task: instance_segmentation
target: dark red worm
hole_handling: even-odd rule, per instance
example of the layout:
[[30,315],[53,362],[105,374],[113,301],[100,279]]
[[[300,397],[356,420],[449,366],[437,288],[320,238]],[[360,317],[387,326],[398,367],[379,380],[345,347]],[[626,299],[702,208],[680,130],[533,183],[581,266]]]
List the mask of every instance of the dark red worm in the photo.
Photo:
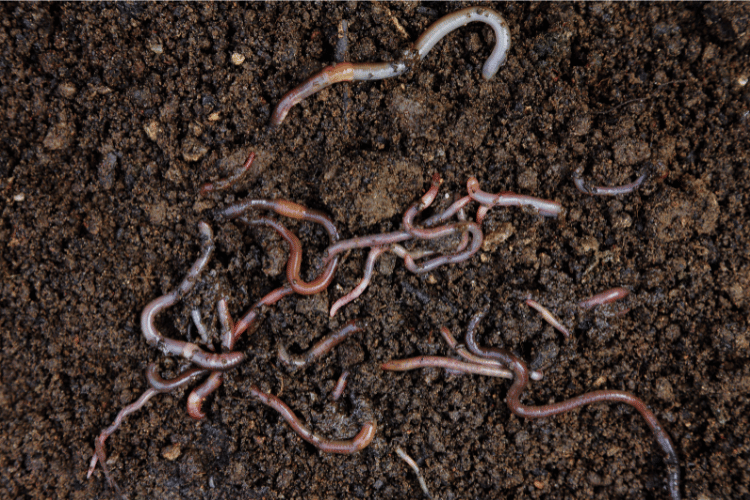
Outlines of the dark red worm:
[[226,179],[219,180],[213,183],[206,183],[200,188],[199,194],[202,196],[214,191],[224,190],[229,188],[239,180],[250,168],[256,156],[255,152],[251,152],[240,170],[234,175]]
[[619,287],[610,289],[595,295],[579,303],[578,306],[584,309],[590,309],[605,304],[617,301],[623,299],[630,293],[628,289]]
[[256,385],[251,385],[250,388],[251,395],[255,397],[263,403],[277,411],[287,422],[294,431],[303,439],[322,451],[327,453],[350,454],[360,451],[369,445],[374,437],[376,430],[376,425],[374,421],[369,421],[365,423],[360,431],[353,439],[347,440],[329,440],[317,435],[307,428],[303,423],[285,403],[275,396],[262,392]]
[[496,194],[486,193],[480,189],[478,181],[475,177],[470,177],[467,183],[467,190],[470,197],[479,203],[487,207],[500,206],[531,206],[538,210],[539,214],[550,217],[557,217],[562,211],[561,205],[557,202],[509,192],[503,192]]
[[222,344],[225,349],[230,350],[240,335],[250,327],[257,318],[263,306],[269,306],[274,304],[283,298],[294,293],[294,291],[288,283],[276,289],[269,293],[252,306],[244,316],[235,324],[230,336],[226,336],[222,338]]
[[678,459],[671,439],[663,428],[654,414],[643,401],[633,395],[626,392],[615,390],[607,390],[593,391],[561,402],[538,406],[526,406],[520,402],[520,397],[529,382],[529,372],[525,363],[506,349],[486,347],[480,347],[475,340],[476,323],[473,328],[468,329],[466,337],[466,346],[476,355],[498,360],[510,368],[515,375],[515,380],[508,392],[506,401],[511,411],[516,415],[527,418],[545,418],[567,412],[585,405],[602,402],[624,403],[633,407],[639,412],[653,432],[656,440],[664,453],[668,471],[668,485],[672,499],[677,500],[681,499],[680,490],[680,468]]
[[338,401],[341,397],[347,385],[348,378],[350,374],[349,370],[344,370],[337,381],[337,382],[332,393],[332,397],[333,401]]
[[356,319],[348,322],[337,332],[330,335],[317,342],[314,346],[305,353],[300,355],[290,355],[283,346],[279,346],[279,359],[286,365],[296,370],[305,367],[309,365],[328,353],[337,345],[344,341],[351,335],[362,330],[366,324],[361,320]]
[[635,181],[626,185],[610,187],[598,186],[590,186],[580,177],[580,173],[577,169],[573,176],[574,184],[578,190],[585,194],[604,196],[614,196],[628,194],[637,189],[645,180],[648,176],[647,174],[643,174]]
[[159,312],[173,305],[185,294],[191,290],[200,274],[207,264],[214,247],[212,229],[202,221],[199,226],[203,240],[201,256],[193,265],[184,279],[175,290],[152,301],[144,309],[141,316],[141,326],[142,332],[148,344],[153,347],[158,347],[170,354],[183,357],[200,367],[212,370],[225,370],[235,367],[245,359],[245,354],[237,352],[233,353],[215,354],[205,352],[196,344],[164,337],[155,326],[155,318]]

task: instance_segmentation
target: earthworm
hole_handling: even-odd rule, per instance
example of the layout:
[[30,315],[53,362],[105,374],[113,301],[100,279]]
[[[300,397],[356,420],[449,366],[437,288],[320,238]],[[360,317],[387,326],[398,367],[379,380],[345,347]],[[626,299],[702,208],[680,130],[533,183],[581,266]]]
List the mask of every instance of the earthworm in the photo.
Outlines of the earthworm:
[[590,186],[581,178],[579,170],[576,170],[573,176],[574,184],[578,190],[585,194],[605,196],[613,196],[631,193],[639,187],[649,175],[645,174],[641,175],[637,180],[629,184],[611,187],[597,186]]
[[207,329],[203,323],[201,317],[199,309],[193,309],[191,312],[191,316],[201,338],[204,343],[208,344],[209,338]]
[[248,312],[234,325],[231,335],[222,337],[222,346],[229,351],[239,337],[255,320],[258,316],[261,307],[265,306],[269,306],[274,304],[284,297],[294,292],[291,287],[288,283],[269,293],[252,306]]
[[623,299],[629,294],[629,290],[625,288],[617,287],[605,291],[595,295],[579,303],[579,307],[586,309],[590,309],[595,307],[601,305]]
[[292,107],[308,97],[336,83],[351,81],[371,81],[400,76],[408,69],[407,60],[414,58],[423,59],[438,42],[452,31],[471,22],[483,22],[490,25],[495,33],[495,47],[483,67],[482,74],[484,79],[491,79],[505,61],[510,45],[510,33],[506,22],[496,11],[480,7],[469,7],[445,16],[434,23],[421,35],[413,45],[413,49],[404,51],[403,60],[395,62],[375,63],[355,63],[345,62],[329,66],[309,78],[283,96],[273,112],[270,122],[273,127],[280,125]]
[[256,385],[250,385],[250,391],[251,395],[257,398],[264,404],[276,410],[287,422],[294,431],[303,439],[322,451],[327,453],[350,454],[360,451],[369,445],[374,437],[376,430],[376,424],[373,420],[365,423],[359,433],[352,440],[329,440],[321,437],[310,431],[286,404],[275,396],[262,392]]
[[348,322],[337,332],[330,335],[324,338],[318,342],[304,354],[296,355],[290,355],[283,346],[279,346],[279,359],[288,366],[294,369],[304,368],[318,359],[325,355],[351,335],[362,330],[365,325],[363,321],[355,319]]
[[424,221],[424,226],[430,227],[440,223],[444,222],[457,213],[461,213],[461,210],[465,208],[472,200],[470,196],[466,196],[458,199],[443,212],[444,213],[434,215]]
[[373,247],[369,253],[365,265],[363,277],[355,288],[348,293],[337,300],[331,307],[329,315],[332,319],[340,308],[359,297],[362,294],[369,284],[374,270],[374,266],[377,258],[389,249],[386,247]]
[[567,412],[585,405],[601,402],[608,402],[623,403],[634,407],[646,421],[653,433],[657,442],[666,456],[665,460],[668,471],[668,484],[672,500],[680,500],[680,473],[679,462],[672,441],[655,416],[648,408],[643,401],[629,393],[616,390],[604,390],[594,391],[580,395],[565,401],[539,406],[526,406],[520,402],[520,397],[528,383],[529,377],[528,369],[525,363],[506,349],[480,347],[476,342],[475,338],[476,322],[473,328],[468,329],[466,336],[467,347],[476,355],[497,360],[507,365],[515,375],[515,379],[507,394],[506,401],[511,411],[516,415],[527,418],[544,418]]
[[157,371],[157,367],[155,363],[151,363],[147,368],[146,373],[146,377],[149,384],[153,389],[160,393],[169,392],[189,383],[208,372],[208,370],[194,367],[183,372],[175,378],[167,380],[162,378]]
[[273,219],[266,217],[258,217],[254,219],[249,219],[244,217],[239,220],[246,225],[250,226],[261,225],[270,227],[274,229],[286,240],[290,247],[290,254],[287,262],[286,273],[287,280],[294,291],[302,295],[312,295],[320,292],[326,289],[332,281],[338,264],[338,257],[328,261],[324,269],[318,277],[310,282],[306,282],[301,279],[300,274],[302,259],[302,246],[300,241],[295,234]]
[[418,260],[425,257],[433,255],[437,252],[425,249],[423,250],[408,250],[400,244],[394,244],[389,247],[390,251],[400,258],[404,258],[408,255],[414,260]]
[[179,298],[191,290],[200,274],[207,264],[214,247],[212,229],[204,222],[199,222],[199,228],[204,241],[202,254],[190,269],[187,275],[181,283],[175,290],[152,301],[144,309],[141,316],[141,326],[142,332],[148,344],[153,347],[157,346],[167,353],[185,358],[200,367],[215,370],[225,370],[235,367],[245,359],[245,353],[208,354],[195,344],[164,337],[158,330],[154,323],[156,315],[164,309],[175,304]]
[[428,498],[433,499],[428,489],[427,484],[424,478],[421,473],[419,468],[417,464],[400,446],[396,446],[395,450],[398,456],[401,458],[410,466],[417,476],[420,486],[425,494]]
[[379,234],[353,238],[346,240],[342,240],[328,247],[324,253],[324,262],[328,262],[344,251],[361,248],[391,245],[395,243],[399,243],[414,238],[408,231],[394,231],[396,232],[383,233]]
[[349,370],[344,370],[337,381],[337,382],[332,393],[332,397],[333,401],[337,401],[342,396],[347,384],[348,378],[350,374]]
[[190,416],[197,420],[204,419],[206,415],[202,411],[202,405],[206,398],[221,385],[223,377],[223,372],[213,371],[206,380],[189,394],[187,402],[187,411]]
[[563,334],[568,340],[570,337],[570,333],[568,329],[562,324],[556,316],[555,316],[546,308],[533,299],[526,299],[525,303],[529,306],[537,311],[542,315],[543,319]]
[[206,183],[200,188],[199,194],[202,196],[214,191],[224,190],[229,188],[243,176],[250,168],[256,156],[256,152],[251,152],[248,156],[245,162],[239,171],[235,174],[225,179],[219,180],[213,183]]
[[460,222],[458,223],[444,226],[430,230],[432,235],[429,239],[440,237],[456,232],[468,232],[472,234],[472,242],[471,246],[464,250],[454,254],[437,257],[430,260],[417,266],[412,257],[408,254],[404,259],[405,265],[412,273],[419,274],[429,272],[443,265],[461,262],[468,259],[476,253],[481,247],[483,240],[483,234],[478,224],[471,222]]
[[433,356],[418,356],[416,357],[389,361],[385,363],[381,364],[381,369],[389,371],[408,371],[428,367],[441,368],[455,372],[488,376],[512,379],[514,376],[511,371],[496,364],[480,364],[471,362],[467,362],[447,357]]
[[222,326],[222,339],[226,338],[231,336],[234,329],[234,324],[228,309],[227,302],[226,298],[221,298],[217,303],[217,309],[220,322]]
[[540,215],[551,217],[557,217],[560,213],[562,209],[560,203],[551,200],[547,200],[524,195],[520,195],[512,192],[502,192],[497,194],[493,194],[482,191],[479,186],[478,180],[474,177],[470,177],[467,183],[467,190],[470,197],[479,203],[488,207],[499,206],[530,206],[536,209]]
[[439,174],[435,173],[432,179],[431,186],[418,202],[413,204],[403,215],[403,225],[405,230],[416,237],[420,238],[427,239],[434,230],[417,228],[413,226],[413,220],[417,214],[421,212],[432,204],[437,195],[441,181]]
[[[449,331],[447,327],[443,326],[440,329],[441,334],[451,348],[456,351],[459,355],[470,363],[482,365],[488,365],[500,368],[505,368],[505,365],[493,359],[489,359],[476,355],[468,350],[465,345],[459,344]],[[535,381],[542,380],[543,376],[541,372],[534,370],[530,371],[530,378]]]

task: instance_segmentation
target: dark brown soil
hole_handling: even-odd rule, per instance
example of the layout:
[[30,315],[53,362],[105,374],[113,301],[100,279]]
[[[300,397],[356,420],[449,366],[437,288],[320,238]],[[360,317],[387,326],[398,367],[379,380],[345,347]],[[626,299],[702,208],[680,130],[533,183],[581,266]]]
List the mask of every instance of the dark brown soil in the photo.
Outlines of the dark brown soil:
[[[415,475],[392,450],[399,444],[419,463],[434,498],[667,498],[664,460],[643,420],[629,406],[598,405],[546,420],[531,421],[512,416],[504,402],[508,381],[425,370],[406,373],[382,372],[379,363],[418,354],[451,354],[437,332],[444,324],[460,337],[472,315],[488,304],[493,310],[481,329],[483,343],[508,346],[546,374],[524,396],[528,405],[558,401],[599,387],[631,391],[652,407],[678,447],[686,499],[750,498],[750,277],[749,256],[750,156],[750,6],[746,4],[513,4],[496,6],[511,26],[513,42],[508,61],[495,78],[484,82],[479,72],[494,39],[490,27],[474,23],[449,36],[412,72],[394,80],[333,86],[294,108],[276,134],[268,131],[268,118],[281,95],[335,59],[340,21],[348,21],[348,61],[391,61],[433,21],[459,6],[447,4],[378,4],[361,2],[329,4],[0,4],[0,190],[2,197],[0,280],[1,380],[0,498],[113,498],[101,472],[85,479],[96,435],[145,389],[144,368],[156,360],[162,373],[173,376],[182,365],[145,345],[138,318],[146,303],[176,286],[199,253],[197,221],[210,221],[217,235],[217,252],[204,279],[190,296],[158,319],[164,331],[184,339],[193,307],[216,329],[215,300],[225,294],[235,317],[284,280],[285,245],[275,234],[213,221],[211,211],[246,196],[289,199],[330,213],[345,238],[398,229],[401,215],[424,192],[434,171],[444,178],[441,193],[465,193],[467,177],[475,175],[487,191],[509,190],[560,201],[567,213],[555,221],[521,209],[493,209],[484,226],[488,245],[470,261],[416,277],[395,258],[384,258],[366,294],[329,322],[326,308],[358,282],[365,253],[351,252],[327,292],[312,298],[290,297],[266,312],[257,331],[237,345],[249,358],[206,404],[208,418],[196,424],[185,412],[186,391],[155,398],[107,441],[112,473],[131,498],[404,498],[422,497]],[[350,438],[370,417],[379,423],[371,447],[353,456],[323,455],[297,437],[276,413],[248,397],[251,383],[282,397],[317,433]],[[275,357],[279,343],[298,352],[355,316],[367,319],[369,327],[311,368],[290,375]],[[649,181],[635,194],[614,198],[584,196],[573,187],[572,174],[578,167],[592,184],[618,186],[649,170]],[[199,198],[202,183],[231,175],[252,149],[260,155],[252,174],[231,191]],[[583,314],[574,304],[590,295],[617,285],[633,290],[626,304]],[[568,343],[521,300],[529,294],[554,309],[574,332]],[[319,226],[290,222],[311,255],[320,255],[327,243]],[[353,371],[344,399],[333,405],[329,394],[343,368]]]

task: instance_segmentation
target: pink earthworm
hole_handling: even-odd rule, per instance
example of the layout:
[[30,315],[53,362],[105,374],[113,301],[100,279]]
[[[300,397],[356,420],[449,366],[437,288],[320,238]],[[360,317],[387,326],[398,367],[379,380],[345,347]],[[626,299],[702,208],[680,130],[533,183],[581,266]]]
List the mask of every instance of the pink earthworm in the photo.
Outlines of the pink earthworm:
[[585,194],[604,196],[614,196],[631,193],[639,187],[649,175],[643,174],[635,181],[626,185],[610,187],[598,186],[589,186],[580,176],[579,169],[573,175],[574,184],[578,190]]
[[[476,355],[467,349],[466,345],[459,344],[449,331],[447,327],[443,326],[440,329],[441,334],[451,348],[454,350],[463,358],[468,362],[481,365],[487,365],[499,368],[505,368],[505,365],[493,359],[489,359]],[[530,378],[535,381],[542,380],[543,376],[541,372],[534,370],[530,371]]]
[[[424,221],[423,225],[427,227],[431,227],[437,224],[444,222],[457,213],[460,213],[469,203],[473,201],[469,195],[458,199],[443,212],[432,216]],[[462,220],[459,216],[459,220]]]
[[251,152],[248,156],[240,171],[226,179],[219,180],[213,183],[206,183],[200,188],[199,194],[202,196],[214,191],[224,190],[229,188],[239,180],[250,168],[256,156],[256,152]]
[[213,371],[206,380],[189,394],[187,402],[187,412],[194,420],[202,420],[206,416],[202,409],[202,405],[206,398],[220,386],[223,380],[223,372]]
[[410,358],[390,361],[381,364],[381,369],[389,371],[406,371],[430,367],[441,368],[455,372],[513,379],[513,373],[509,370],[496,364],[480,364],[471,362],[467,362],[452,358],[436,356],[419,356]]
[[403,225],[405,230],[416,237],[424,239],[428,239],[433,230],[417,228],[413,226],[413,221],[417,214],[421,212],[432,204],[437,195],[441,181],[439,174],[435,173],[432,179],[431,186],[418,202],[413,204],[403,215]]
[[347,385],[348,378],[350,374],[349,370],[344,370],[337,381],[337,382],[332,393],[332,397],[333,401],[338,401],[341,397]]
[[353,334],[360,331],[364,328],[365,324],[362,320],[350,320],[338,331],[324,338],[318,342],[310,349],[306,353],[299,355],[290,355],[283,346],[279,346],[279,359],[286,365],[294,370],[306,367],[328,353],[336,346]]
[[556,329],[562,333],[563,333],[567,340],[570,338],[570,333],[568,329],[561,323],[559,319],[546,308],[533,299],[526,299],[525,303],[530,307],[534,309],[539,312],[545,321],[546,321]]
[[440,256],[432,259],[424,263],[417,265],[409,254],[404,259],[405,265],[412,273],[419,274],[429,272],[443,265],[448,264],[458,263],[468,259],[476,253],[481,247],[483,240],[483,234],[478,224],[471,222],[460,222],[453,224],[432,229],[430,229],[431,235],[429,239],[441,237],[457,232],[466,232],[471,233],[472,237],[471,246],[464,250],[454,254]]
[[411,257],[411,259],[415,261],[435,254],[435,251],[425,249],[421,250],[408,250],[404,247],[398,244],[394,244],[389,247],[389,249],[392,253],[401,258],[405,258],[407,255]]
[[554,201],[542,199],[510,192],[502,192],[497,194],[493,194],[482,191],[479,186],[478,180],[474,177],[470,177],[467,183],[467,190],[470,197],[479,203],[490,208],[494,206],[530,206],[536,209],[540,215],[551,217],[557,217],[560,213],[562,209],[560,203]]
[[301,279],[300,274],[302,259],[302,246],[300,241],[297,236],[281,224],[273,219],[266,217],[258,217],[254,219],[250,219],[243,217],[239,220],[248,226],[259,225],[267,226],[274,229],[286,240],[290,247],[290,253],[286,269],[286,276],[290,286],[297,293],[304,295],[311,295],[316,294],[326,289],[332,281],[338,264],[338,256],[328,262],[324,269],[318,277],[310,282],[306,282]]
[[407,71],[409,59],[424,59],[430,51],[440,40],[453,31],[471,22],[483,22],[491,26],[495,33],[495,47],[483,67],[482,74],[483,78],[489,80],[505,62],[510,45],[510,32],[506,22],[498,12],[482,7],[468,7],[443,17],[431,25],[415,42],[412,49],[404,51],[403,60],[397,62],[375,63],[358,63],[344,62],[327,67],[312,76],[283,96],[273,112],[270,122],[273,127],[279,126],[283,121],[292,107],[308,97],[336,83],[354,81],[371,81],[400,76]]
[[332,306],[330,310],[329,317],[334,317],[338,310],[345,305],[353,301],[363,293],[369,284],[374,270],[374,266],[376,261],[379,256],[388,251],[388,247],[373,247],[369,253],[365,265],[363,277],[355,288],[348,293],[337,300]]
[[433,498],[428,489],[427,484],[417,464],[399,445],[395,447],[396,454],[406,462],[410,466],[417,476],[420,486],[423,492],[429,499]]
[[229,336],[223,336],[222,341],[222,345],[225,349],[230,350],[240,335],[252,325],[257,318],[263,306],[269,306],[274,304],[284,297],[295,293],[288,283],[269,293],[252,306],[248,311],[235,325]]
[[610,303],[625,298],[630,293],[628,289],[619,287],[610,289],[595,295],[577,304],[583,309],[590,309],[600,305]]
[[234,324],[231,316],[229,312],[226,298],[221,298],[217,303],[217,309],[219,318],[222,328],[222,339],[228,337],[226,336],[231,336],[232,332],[234,329]]
[[122,496],[120,489],[112,477],[106,465],[106,457],[105,442],[121,425],[125,417],[143,407],[156,394],[172,391],[189,383],[207,372],[207,370],[196,368],[192,368],[182,373],[174,379],[165,380],[158,375],[156,366],[153,362],[146,370],[146,377],[150,386],[136,401],[122,408],[111,425],[100,433],[95,442],[95,453],[91,460],[87,478],[91,476],[99,462],[110,485],[117,491],[118,495]]
[[141,316],[141,328],[146,341],[150,346],[157,347],[170,354],[183,357],[200,367],[212,370],[226,370],[235,367],[245,359],[245,354],[237,352],[221,354],[211,354],[204,351],[196,344],[164,337],[158,330],[154,323],[156,315],[164,309],[173,305],[185,294],[191,290],[200,274],[207,264],[214,247],[212,230],[206,223],[200,222],[199,227],[204,241],[202,254],[193,265],[184,279],[175,290],[152,301],[144,309]]
[[510,368],[515,375],[515,379],[507,394],[506,401],[510,409],[515,415],[531,419],[548,417],[567,412],[586,405],[602,402],[624,403],[636,409],[646,421],[653,433],[657,442],[666,456],[665,460],[668,471],[668,484],[672,500],[680,500],[680,471],[679,462],[672,441],[652,411],[648,409],[644,402],[630,393],[616,390],[602,390],[589,392],[561,402],[538,406],[527,406],[520,402],[520,397],[529,382],[529,372],[525,363],[516,356],[506,349],[486,347],[480,347],[475,340],[475,328],[471,328],[467,331],[466,340],[467,347],[476,355],[500,361]]
[[392,232],[353,238],[346,240],[342,240],[328,247],[324,254],[324,262],[327,262],[336,257],[341,253],[349,250],[369,247],[386,246],[413,239],[413,235],[406,231],[397,231]]
[[251,395],[278,412],[296,433],[303,439],[322,451],[327,453],[350,454],[360,451],[370,444],[375,435],[376,429],[376,423],[373,421],[369,421],[364,424],[359,432],[353,439],[347,440],[328,440],[317,435],[307,428],[304,424],[285,403],[275,396],[262,392],[256,385],[250,385],[250,391]]

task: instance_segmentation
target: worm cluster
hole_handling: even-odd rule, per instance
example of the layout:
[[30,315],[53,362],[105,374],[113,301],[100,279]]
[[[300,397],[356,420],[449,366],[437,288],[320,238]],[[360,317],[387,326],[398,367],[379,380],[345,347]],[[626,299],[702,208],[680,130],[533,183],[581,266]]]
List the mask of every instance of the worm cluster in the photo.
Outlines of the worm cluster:
[[[556,218],[563,212],[560,203],[510,192],[490,193],[482,190],[476,177],[468,178],[465,193],[456,195],[452,204],[442,212],[425,218],[421,216],[437,198],[442,180],[436,172],[426,193],[404,212],[400,230],[342,240],[331,217],[288,200],[247,199],[216,212],[215,222],[267,227],[278,233],[288,244],[285,283],[256,302],[235,322],[223,297],[216,304],[221,327],[221,353],[209,344],[197,309],[191,316],[206,345],[166,337],[156,328],[155,319],[163,311],[179,302],[194,288],[211,259],[214,248],[214,233],[208,222],[200,222],[201,253],[176,289],[150,302],[141,314],[141,329],[147,344],[165,353],[183,358],[191,365],[177,377],[165,381],[152,363],[145,372],[149,387],[135,402],[122,409],[113,423],[97,437],[89,471],[90,477],[99,462],[112,488],[120,490],[106,466],[105,442],[119,427],[125,417],[143,407],[156,394],[170,392],[203,378],[187,397],[187,413],[197,421],[206,417],[202,409],[203,402],[222,384],[224,373],[239,366],[246,358],[245,353],[233,350],[239,338],[256,324],[262,310],[293,294],[312,295],[325,291],[334,280],[342,256],[353,249],[369,249],[360,283],[333,303],[329,313],[331,317],[366,291],[378,258],[389,251],[404,261],[405,268],[416,275],[469,260],[479,251],[485,238],[481,226],[490,209],[497,207],[523,207],[547,218]],[[433,366],[451,372],[507,378],[513,381],[507,396],[509,410],[524,418],[546,418],[592,403],[611,402],[631,405],[645,418],[665,456],[671,498],[680,499],[680,467],[671,439],[645,404],[632,394],[614,390],[593,391],[562,402],[538,406],[525,406],[519,399],[530,380],[543,380],[543,372],[530,370],[522,359],[507,350],[480,346],[475,339],[477,327],[486,311],[475,315],[469,324],[464,344],[459,343],[445,326],[440,329],[444,339],[459,357],[422,356],[383,363],[382,370],[403,371]],[[324,69],[285,95],[271,117],[271,130],[279,126],[296,103],[334,83],[398,77],[427,55],[434,45],[450,32],[470,22],[480,21],[492,26],[497,43],[481,74],[489,80],[505,61],[510,44],[509,30],[503,18],[494,10],[470,6],[436,21],[398,61],[389,63],[341,63]],[[364,421],[360,431],[349,440],[330,440],[311,431],[282,400],[251,385],[250,396],[278,412],[300,437],[325,453],[352,454],[367,447],[377,433],[376,421]],[[304,249],[298,236],[271,214],[321,225],[330,238],[315,279],[307,282],[300,275]],[[350,321],[302,354],[293,355],[280,346],[278,359],[293,370],[312,365],[352,335],[368,327],[366,317]],[[635,182],[621,187],[590,187],[576,174],[574,185],[586,195],[622,195],[633,191],[648,178],[646,173]],[[582,311],[622,299],[630,293],[624,288],[613,288],[579,302]],[[200,195],[228,189],[251,168],[256,155],[251,152],[241,170],[234,177],[203,185]],[[525,304],[539,312],[546,321],[568,338],[571,331],[548,309],[529,296]],[[414,461],[399,448],[395,450],[417,473],[422,489],[429,495],[426,485]],[[344,370],[334,390],[334,401],[344,393],[349,373]]]

